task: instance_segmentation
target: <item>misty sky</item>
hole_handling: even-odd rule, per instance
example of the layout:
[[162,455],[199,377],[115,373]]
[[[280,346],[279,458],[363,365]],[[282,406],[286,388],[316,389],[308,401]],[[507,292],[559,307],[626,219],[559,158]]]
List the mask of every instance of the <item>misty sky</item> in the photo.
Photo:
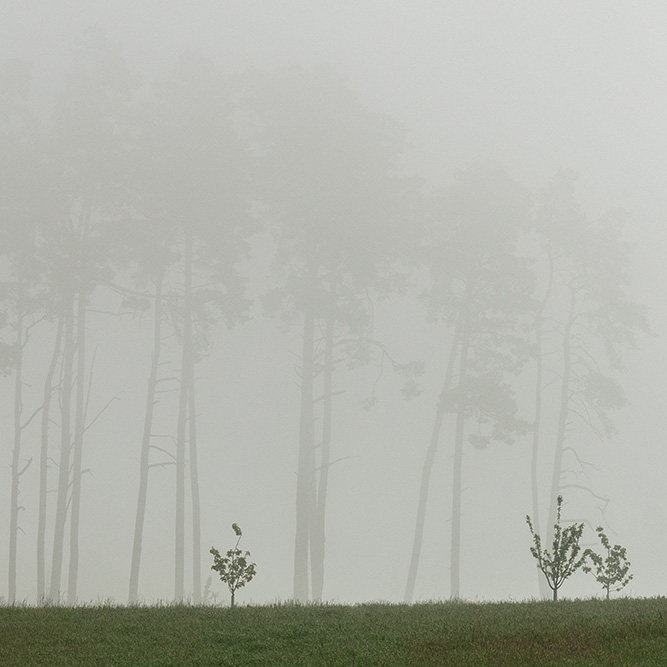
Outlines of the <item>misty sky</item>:
[[[667,506],[665,502],[667,368],[664,287],[667,271],[667,119],[667,5],[658,1],[449,0],[383,1],[201,0],[186,2],[75,0],[0,0],[0,63],[15,58],[33,60],[34,100],[45,108],[67,72],[69,55],[77,39],[87,30],[100,29],[122,44],[131,68],[149,79],[164,73],[182,50],[200,50],[232,73],[297,64],[307,67],[327,63],[346,77],[366,108],[391,116],[408,129],[408,170],[424,178],[428,190],[445,186],[456,169],[481,161],[497,161],[529,189],[541,187],[559,168],[579,173],[579,193],[586,209],[595,216],[615,206],[629,210],[635,244],[634,296],[648,305],[654,335],[626,357],[629,406],[618,415],[618,435],[597,450],[595,481],[611,499],[607,517],[616,539],[627,548],[636,578],[626,590],[633,595],[664,595]],[[227,549],[232,520],[243,525],[244,543],[258,565],[258,577],[238,597],[261,602],[290,597],[293,538],[294,475],[296,466],[297,394],[289,395],[298,341],[261,319],[221,335],[221,348],[202,371],[202,440],[224,443],[204,460],[205,555],[211,545]],[[401,600],[407,571],[419,482],[438,383],[438,339],[414,303],[400,327],[377,316],[401,354],[428,361],[422,396],[407,404],[386,388],[387,401],[368,414],[357,408],[355,392],[336,409],[350,409],[349,418],[336,428],[337,456],[350,457],[332,473],[325,598],[347,602],[376,599]],[[132,340],[123,326],[98,324],[108,338],[99,358],[109,395],[124,389],[123,405],[104,421],[104,432],[85,454],[93,473],[84,490],[91,507],[110,508],[103,523],[92,509],[82,525],[82,540],[91,547],[85,559],[102,558],[109,564],[102,572],[82,566],[81,599],[126,599],[128,547],[135,502],[136,439],[141,420],[147,360],[138,354],[131,375],[113,362],[141,345],[147,333],[138,330]],[[529,511],[527,446],[520,443],[467,454],[465,486],[472,490],[465,510],[463,596],[472,599],[519,599],[537,595],[524,518]],[[449,498],[448,450],[443,446],[429,503],[429,522],[417,589],[418,599],[446,598],[448,519],[442,508]],[[154,533],[146,550],[144,595],[150,600],[169,598],[171,590],[171,516],[153,508]],[[499,548],[514,556],[518,565],[505,575],[493,569],[484,553]],[[596,588],[582,580],[564,595],[592,595]],[[360,570],[351,574],[344,554],[359,550]],[[6,421],[7,445],[0,448],[3,470],[8,470],[10,422]],[[506,498],[499,517],[485,492]],[[358,386],[374,382],[373,370],[361,371]],[[9,488],[9,472],[0,476],[0,494]],[[2,399],[3,414],[10,416],[10,397]],[[21,575],[27,583],[33,573],[28,563]],[[2,530],[9,519],[0,500]],[[6,553],[0,553],[0,572],[6,572]],[[167,475],[156,487],[172,488]],[[271,385],[264,377],[290,378]]]

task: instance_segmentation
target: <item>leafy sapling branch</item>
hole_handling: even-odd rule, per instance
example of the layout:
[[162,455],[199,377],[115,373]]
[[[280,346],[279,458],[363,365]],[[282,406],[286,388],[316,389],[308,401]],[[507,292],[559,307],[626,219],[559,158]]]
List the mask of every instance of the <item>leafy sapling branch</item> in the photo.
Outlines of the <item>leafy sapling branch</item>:
[[249,562],[250,552],[248,551],[242,552],[238,547],[242,534],[240,527],[236,523],[232,523],[232,527],[238,539],[234,548],[227,551],[226,556],[222,557],[217,549],[211,548],[210,553],[213,555],[214,563],[211,569],[217,572],[222,582],[226,583],[231,595],[231,607],[234,608],[235,604],[235,594],[238,589],[244,586],[252,580],[256,573],[256,564]]
[[561,525],[561,509],[563,501],[563,497],[559,495],[557,499],[557,517],[554,526],[554,538],[551,551],[542,548],[540,535],[534,532],[532,521],[527,514],[526,518],[533,540],[533,545],[530,549],[532,555],[537,561],[538,567],[544,575],[550,588],[553,592],[553,602],[558,601],[558,591],[564,581],[585,563],[587,551],[579,558],[580,547],[579,543],[584,527],[584,523],[574,524],[564,528]]
[[612,547],[602,527],[598,526],[596,531],[603,547],[606,552],[606,556],[602,556],[588,548],[584,555],[592,561],[593,566],[587,565],[583,567],[583,572],[590,573],[595,569],[594,575],[597,582],[601,584],[606,593],[606,600],[610,599],[610,593],[619,591],[626,586],[633,577],[632,573],[628,574],[631,563],[627,560],[626,549],[617,544]]

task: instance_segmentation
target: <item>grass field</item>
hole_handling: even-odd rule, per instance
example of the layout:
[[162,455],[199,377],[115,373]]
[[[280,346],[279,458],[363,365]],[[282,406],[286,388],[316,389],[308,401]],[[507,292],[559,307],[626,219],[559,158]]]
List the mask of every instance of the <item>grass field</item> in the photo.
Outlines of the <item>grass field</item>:
[[304,667],[327,666],[492,665],[667,665],[667,598],[637,599],[477,604],[454,602],[409,605],[369,604],[354,606],[330,605],[284,605],[229,608],[183,606],[143,607],[0,607],[0,666],[59,666],[182,665],[242,667],[248,665]]

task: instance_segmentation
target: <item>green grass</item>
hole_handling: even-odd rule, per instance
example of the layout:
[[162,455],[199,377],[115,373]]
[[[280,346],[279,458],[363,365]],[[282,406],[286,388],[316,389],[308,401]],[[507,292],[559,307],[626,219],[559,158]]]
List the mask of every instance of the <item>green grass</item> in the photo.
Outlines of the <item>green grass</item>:
[[0,665],[96,666],[207,665],[242,667],[248,665],[303,667],[327,666],[492,665],[629,665],[667,665],[667,598],[637,599],[509,603],[429,603],[410,606],[385,604],[300,606],[286,605],[228,608],[183,606],[143,607],[0,607]]

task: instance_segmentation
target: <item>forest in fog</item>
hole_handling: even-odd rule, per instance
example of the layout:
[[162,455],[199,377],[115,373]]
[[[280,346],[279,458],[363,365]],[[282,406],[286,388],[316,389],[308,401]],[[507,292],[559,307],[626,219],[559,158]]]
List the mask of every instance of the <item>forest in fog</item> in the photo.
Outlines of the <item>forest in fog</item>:
[[[291,64],[230,70],[195,47],[163,59],[157,72],[141,72],[119,41],[96,29],[73,38],[64,74],[45,98],[33,88],[40,64],[11,58],[0,63],[0,530],[1,600],[76,604],[85,600],[227,602],[227,592],[211,571],[210,547],[225,551],[236,542],[230,524],[238,522],[257,569],[257,578],[240,593],[239,602],[461,598],[522,598],[549,594],[529,553],[528,513],[546,541],[556,518],[556,497],[565,496],[564,519],[586,522],[585,544],[594,543],[597,524],[627,548],[641,595],[662,592],[653,563],[664,560],[664,543],[649,539],[663,519],[647,515],[660,499],[660,461],[643,457],[641,446],[664,448],[664,441],[636,441],[662,428],[662,413],[648,426],[641,392],[665,399],[665,388],[652,385],[650,369],[664,369],[664,342],[652,318],[653,297],[641,289],[651,270],[636,247],[643,242],[633,211],[589,195],[579,173],[562,163],[536,184],[495,158],[464,160],[441,178],[415,157],[411,127],[367,103],[350,78],[330,64]],[[596,587],[577,579],[564,594],[593,595]],[[630,468],[631,459],[656,474]]]

